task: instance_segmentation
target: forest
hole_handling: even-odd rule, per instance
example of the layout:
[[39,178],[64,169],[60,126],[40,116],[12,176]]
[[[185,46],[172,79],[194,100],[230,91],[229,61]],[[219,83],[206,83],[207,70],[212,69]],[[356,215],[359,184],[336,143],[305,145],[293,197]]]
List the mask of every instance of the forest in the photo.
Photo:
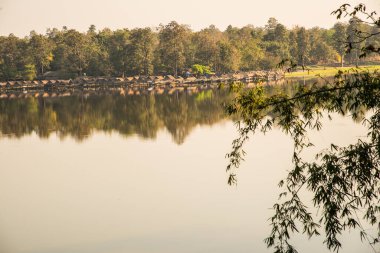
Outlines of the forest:
[[[274,18],[270,18],[264,28],[250,25],[240,28],[229,26],[223,32],[213,25],[199,31],[192,31],[190,27],[173,21],[166,25],[161,25],[156,28],[143,28],[111,30],[107,28],[99,30],[93,25],[84,33],[66,27],[47,29],[46,34],[41,34],[31,31],[29,36],[20,38],[12,34],[8,36],[0,36],[0,81],[43,79],[50,75],[57,79],[66,79],[84,75],[89,76],[123,76],[162,74],[182,75],[196,66],[202,66],[214,73],[228,73],[240,71],[259,70],[270,70],[275,68],[281,60],[288,59],[299,65],[313,65],[336,66],[370,64],[379,60],[379,54],[367,55],[365,59],[360,57],[361,49],[369,45],[380,46],[380,40],[377,36],[359,42],[356,34],[358,30],[370,33],[378,32],[379,27],[368,25],[353,17],[347,22],[338,22],[330,29],[316,27],[308,29],[296,26],[290,29],[281,24]],[[347,54],[346,47],[351,41],[354,46]]]

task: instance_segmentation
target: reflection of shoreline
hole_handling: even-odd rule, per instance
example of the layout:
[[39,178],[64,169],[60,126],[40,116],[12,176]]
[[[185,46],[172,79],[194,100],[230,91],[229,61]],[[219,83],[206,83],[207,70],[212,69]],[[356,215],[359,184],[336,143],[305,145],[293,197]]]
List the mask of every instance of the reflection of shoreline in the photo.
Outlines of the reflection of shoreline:
[[[205,83],[196,85],[186,84],[180,84],[170,83],[166,85],[154,85],[150,86],[146,85],[130,85],[126,87],[118,84],[110,85],[94,85],[68,86],[54,85],[37,88],[35,87],[28,87],[13,89],[4,89],[0,90],[0,99],[11,98],[46,97],[62,97],[83,94],[87,95],[96,94],[118,94],[123,96],[128,95],[165,94],[171,94],[179,92],[183,92],[189,94],[198,93],[204,90],[217,89],[221,87],[227,87],[233,83]],[[240,82],[246,87],[252,87],[266,85],[264,86],[273,85],[282,85],[286,83],[285,79],[268,82]]]
[[[223,105],[228,104],[234,96],[230,91],[230,86],[216,88],[208,85],[201,85],[196,87],[171,87],[147,89],[134,88],[78,89],[62,92],[46,91],[7,93],[3,93],[0,102],[0,134],[10,136],[16,139],[34,132],[41,138],[48,138],[52,133],[56,133],[63,138],[70,136],[79,141],[85,140],[95,131],[111,132],[116,131],[122,135],[127,137],[135,134],[146,139],[155,139],[159,130],[166,129],[172,136],[174,142],[181,145],[196,125],[212,125],[227,118]],[[263,84],[266,93],[271,94],[279,93],[293,95],[297,84],[293,82],[282,85],[269,85]]]
[[150,89],[140,87],[124,88],[109,88],[111,87],[103,88],[87,88],[79,89],[75,88],[62,90],[39,90],[11,91],[0,93],[0,99],[4,99],[9,98],[9,99],[20,98],[40,97],[47,98],[74,96],[85,96],[85,97],[93,95],[118,95],[122,96],[141,95],[161,95],[179,93],[185,93],[190,94],[197,93],[201,92],[205,90],[216,89],[217,87],[202,85],[204,86],[190,87],[157,87]]
[[54,133],[63,138],[69,136],[79,141],[87,139],[95,131],[110,132],[115,131],[124,136],[128,137],[134,135],[147,139],[155,139],[159,130],[167,130],[172,136],[174,143],[182,144],[193,128],[199,125],[212,125],[226,118],[222,105],[230,100],[230,93],[226,90],[199,90],[195,93],[176,90],[176,92],[159,94],[151,93],[134,93],[129,95],[117,89],[112,91],[76,91],[68,96],[51,93],[36,97],[21,93],[13,99],[0,99],[0,138],[18,138],[35,133],[41,138],[47,138]]
[[[180,145],[186,142],[186,138],[183,143],[177,143],[172,134],[169,130],[164,127],[161,128],[157,129],[156,135],[157,136],[153,138],[145,137],[137,133],[133,133],[129,135],[124,134],[115,129],[114,130],[104,131],[100,129],[92,129],[90,133],[78,136],[72,135],[64,135],[58,130],[52,130],[48,136],[40,136],[37,132],[33,131],[25,134],[21,136],[17,136],[13,133],[0,133],[0,142],[3,140],[20,140],[31,137],[43,140],[44,141],[48,141],[52,138],[57,139],[61,141],[69,140],[73,140],[79,144],[81,143],[85,143],[91,138],[96,135],[113,136],[117,136],[126,140],[133,138],[137,139],[141,141],[155,141],[160,136],[165,135],[165,137],[172,137],[172,141],[178,145]],[[201,123],[194,126],[190,130],[193,130],[199,127],[202,128],[223,127],[227,123],[233,124],[233,120],[230,118],[224,118],[215,122],[209,123]],[[188,133],[190,134],[193,132],[191,131]]]
[[52,79],[47,80],[19,81],[12,81],[0,82],[0,89],[7,90],[15,90],[22,89],[26,90],[31,89],[58,89],[100,87],[106,88],[111,87],[129,87],[136,86],[140,87],[161,86],[191,86],[205,84],[213,85],[222,83],[237,82],[237,81],[246,83],[255,82],[255,83],[262,82],[276,81],[284,79],[284,72],[280,71],[252,71],[246,72],[205,76],[191,76],[184,78],[180,76],[176,77],[171,75],[161,76],[145,76],[121,77],[78,77],[74,79],[64,80],[56,80]]

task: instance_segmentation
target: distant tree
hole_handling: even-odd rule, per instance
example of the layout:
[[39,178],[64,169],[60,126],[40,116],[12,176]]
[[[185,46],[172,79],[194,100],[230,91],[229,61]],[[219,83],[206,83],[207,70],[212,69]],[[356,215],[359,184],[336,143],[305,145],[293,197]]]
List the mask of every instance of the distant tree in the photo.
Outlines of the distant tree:
[[259,38],[255,37],[255,31],[254,27],[250,26],[245,26],[240,29],[236,28],[227,29],[226,31],[228,35],[230,41],[238,50],[240,57],[239,69],[244,70],[250,70],[260,68],[260,62],[264,56],[264,50],[260,46],[259,42]]
[[53,49],[54,45],[51,40],[44,36],[36,33],[37,32],[32,31],[29,36],[29,50],[30,50],[29,54],[33,59],[34,65],[36,66],[37,70],[37,75],[38,75],[42,76],[47,68],[49,67],[53,59]]
[[28,39],[20,39],[11,34],[7,37],[0,37],[0,79],[4,80],[8,80],[23,79],[23,73],[25,69],[28,64],[32,64],[32,60],[29,53],[28,46]]
[[89,30],[88,28],[87,34],[91,36],[95,36],[96,34],[96,26],[92,24],[91,26],[90,24]]
[[259,46],[258,42],[253,39],[251,39],[245,43],[243,47],[240,48],[241,55],[240,68],[241,70],[246,71],[252,70],[261,68],[260,67],[260,62],[265,56],[264,50]]
[[53,62],[51,63],[52,67],[56,70],[62,70],[67,73],[70,73],[81,76],[87,69],[89,65],[90,60],[96,45],[91,41],[90,37],[85,34],[72,29],[70,30],[65,30],[60,31],[54,31],[50,33],[50,35],[57,45],[53,52]]
[[[368,37],[369,38],[365,40],[365,44],[364,46],[362,56],[366,56],[366,57],[370,58],[371,57],[375,57],[376,60],[378,56],[378,54],[380,51],[380,40],[379,36],[370,36],[372,37]],[[367,24],[367,37],[368,35],[369,34],[380,34],[380,28],[376,26],[368,26]],[[366,54],[364,55],[363,54],[364,52]]]
[[342,23],[336,23],[333,28],[334,32],[334,36],[332,37],[334,38],[333,43],[334,48],[340,56],[341,67],[343,67],[344,63],[344,59],[346,51],[346,43],[345,43],[347,36],[347,32],[346,34],[347,29],[347,25],[346,25]]
[[297,56],[298,64],[304,66],[305,66],[306,63],[308,63],[310,55],[310,41],[308,31],[303,27],[301,27],[297,32],[297,40],[296,38],[297,44],[297,51],[298,55]]
[[230,42],[234,42],[235,43],[240,40],[240,29],[236,27],[234,27],[231,25],[229,25],[224,32],[225,33],[227,37]]
[[130,34],[129,30],[125,29],[120,30],[116,30],[114,33],[110,30],[103,30],[99,35],[103,44],[107,47],[110,60],[113,70],[113,75],[125,76],[128,72],[128,74],[132,74],[132,72],[128,65],[129,58],[130,54],[129,48],[130,42],[129,38]]
[[89,29],[86,34],[88,40],[89,46],[89,62],[86,71],[87,74],[94,76],[109,76],[116,73],[113,73],[112,65],[110,59],[108,43],[112,32],[108,34],[107,32],[103,33],[104,30],[97,33],[95,25],[91,25]]
[[17,78],[18,72],[18,58],[19,60],[18,45],[19,41],[17,37],[12,34],[7,37],[0,37],[0,75],[1,79],[6,80],[11,80]]
[[238,70],[240,65],[240,54],[238,49],[228,41],[219,41],[218,44],[219,51],[220,63],[219,68],[221,72],[225,72],[226,73],[230,72],[234,72]]
[[266,25],[265,24],[265,28],[266,34],[264,36],[264,40],[267,41],[274,41],[276,38],[275,30],[278,24],[279,24],[277,20],[273,17],[270,17],[268,21]]
[[298,30],[294,29],[289,32],[289,51],[290,57],[289,57],[291,61],[296,62],[298,61],[298,54],[297,37],[297,31]]
[[330,63],[335,62],[340,59],[339,55],[337,53],[333,48],[333,47],[329,45],[326,42],[322,41],[320,43],[315,45],[316,46],[312,48],[310,55],[311,54],[313,61],[313,63],[318,64],[326,64]]
[[132,70],[135,74],[140,74],[149,75],[153,73],[153,69],[154,51],[157,45],[156,44],[157,40],[156,36],[150,28],[139,28],[131,30],[129,40],[130,40],[129,51],[130,58],[129,56],[130,65]]
[[92,44],[90,39],[84,34],[78,32],[74,30],[68,30],[64,37],[65,44],[67,45],[69,50],[67,60],[68,58],[68,63],[67,68],[75,72],[81,77],[86,69],[87,69],[94,44]]
[[161,25],[159,33],[159,42],[158,49],[160,61],[164,69],[171,72],[176,76],[178,76],[178,71],[185,67],[186,57],[186,51],[189,45],[190,28],[184,25],[181,25],[174,21],[173,21],[165,26]]
[[365,44],[364,40],[361,37],[361,35],[359,31],[363,31],[363,25],[361,21],[361,20],[356,17],[352,17],[349,21],[349,24],[347,28],[347,39],[348,51],[347,56],[350,62],[355,64],[358,65],[359,63],[361,51]]
[[193,38],[193,42],[195,45],[195,61],[201,64],[210,66],[217,71],[219,70],[220,60],[218,42],[223,40],[223,33],[218,29],[212,25],[207,28],[200,31],[194,34]]
[[264,44],[266,52],[266,58],[268,55],[271,61],[263,60],[266,61],[266,68],[275,68],[276,63],[269,64],[272,61],[276,61],[278,62],[282,59],[289,59],[290,57],[289,33],[284,25],[280,24],[276,20],[268,21],[268,23],[272,23],[266,26],[268,32],[264,38],[263,44]]
[[328,40],[326,37],[327,30],[319,28],[313,28],[309,30],[310,44],[310,51],[309,55],[310,63],[315,64],[325,64],[329,62],[335,62],[338,58],[338,56],[332,45],[330,45]]

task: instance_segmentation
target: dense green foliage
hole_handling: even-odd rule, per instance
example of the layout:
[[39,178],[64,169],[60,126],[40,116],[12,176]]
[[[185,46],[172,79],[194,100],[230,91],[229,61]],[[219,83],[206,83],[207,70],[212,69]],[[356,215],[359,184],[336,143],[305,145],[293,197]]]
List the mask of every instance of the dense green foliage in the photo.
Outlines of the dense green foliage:
[[192,73],[198,75],[212,74],[213,72],[211,71],[209,66],[206,66],[198,64],[194,64],[192,67]]
[[[55,28],[47,30],[46,34],[42,35],[32,31],[28,37],[20,38],[12,35],[0,37],[0,80],[25,79],[32,79],[35,75],[41,78],[46,74],[58,78],[65,78],[83,75],[100,76],[121,76],[163,74],[181,75],[196,65],[208,66],[212,72],[221,73],[265,69],[273,69],[283,59],[289,59],[301,65],[313,65],[317,64],[334,65],[341,63],[358,64],[363,61],[360,57],[359,50],[363,47],[380,43],[379,39],[373,38],[368,42],[356,43],[350,53],[346,53],[344,40],[352,38],[357,28],[369,32],[373,32],[377,29],[370,25],[356,22],[353,18],[350,23],[338,23],[330,29],[296,27],[288,29],[274,18],[270,18],[265,28],[250,25],[240,28],[229,26],[224,32],[212,25],[200,31],[194,32],[188,26],[179,24],[173,21],[166,25],[162,25],[155,29],[148,28],[124,29],[113,31],[107,28],[99,31],[92,25],[85,34],[65,27],[60,30]],[[366,61],[378,60],[378,56],[369,53]]]

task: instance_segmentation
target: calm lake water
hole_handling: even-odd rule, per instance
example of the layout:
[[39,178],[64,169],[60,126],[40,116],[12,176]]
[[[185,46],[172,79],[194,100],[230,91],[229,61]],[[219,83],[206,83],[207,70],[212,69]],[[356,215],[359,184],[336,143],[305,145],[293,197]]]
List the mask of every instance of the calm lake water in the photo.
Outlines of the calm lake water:
[[[248,156],[239,170],[237,186],[227,186],[226,161],[224,155],[231,149],[231,142],[237,133],[232,120],[225,117],[221,105],[231,99],[227,91],[205,91],[193,95],[181,93],[157,95],[123,96],[115,94],[83,94],[76,96],[58,98],[0,99],[0,129],[2,134],[0,140],[0,253],[174,253],[223,253],[269,252],[263,241],[270,231],[268,219],[272,213],[271,208],[280,191],[276,185],[286,174],[291,165],[292,140],[276,128],[266,135],[257,134],[247,145]],[[346,117],[335,115],[333,121],[325,123],[323,131],[309,134],[317,147],[304,155],[309,156],[333,143],[344,145],[355,142],[358,137],[365,135],[365,128]],[[309,240],[299,235],[294,241],[300,252],[315,253],[327,252],[321,238]],[[361,243],[357,233],[343,235],[344,253],[373,252],[369,246]]]

